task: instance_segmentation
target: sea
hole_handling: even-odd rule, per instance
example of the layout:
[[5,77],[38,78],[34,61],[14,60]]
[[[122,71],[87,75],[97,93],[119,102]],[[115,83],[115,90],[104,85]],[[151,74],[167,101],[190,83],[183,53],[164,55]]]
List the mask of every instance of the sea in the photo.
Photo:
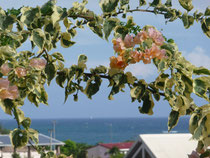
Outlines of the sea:
[[[55,138],[61,141],[64,141],[69,139],[78,143],[84,143],[92,145],[99,143],[111,143],[118,142],[133,141],[137,140],[139,134],[151,134],[168,133],[167,124],[168,118],[89,118],[85,119],[33,119],[32,122],[31,127],[46,135],[50,136],[51,132],[54,128],[55,134]],[[170,133],[188,133],[189,121],[189,117],[184,117],[179,120],[177,126]],[[5,128],[10,129],[18,128],[16,123],[15,120],[0,120],[0,124]],[[54,132],[53,135],[54,138]]]

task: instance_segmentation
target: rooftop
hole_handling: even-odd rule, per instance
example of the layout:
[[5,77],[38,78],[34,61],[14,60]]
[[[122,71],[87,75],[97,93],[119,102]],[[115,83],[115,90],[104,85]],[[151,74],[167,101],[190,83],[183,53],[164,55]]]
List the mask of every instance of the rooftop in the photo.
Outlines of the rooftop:
[[106,148],[110,149],[114,147],[116,147],[120,149],[129,149],[133,144],[133,142],[125,142],[121,143],[112,143],[104,144],[102,143],[98,144]]
[[[50,138],[50,137],[43,134],[40,134],[39,132],[39,143],[37,145],[43,146],[56,145],[62,145],[66,144],[56,139],[52,138]],[[0,147],[12,146],[9,135],[0,135]],[[30,146],[30,144],[27,144],[27,146]]]

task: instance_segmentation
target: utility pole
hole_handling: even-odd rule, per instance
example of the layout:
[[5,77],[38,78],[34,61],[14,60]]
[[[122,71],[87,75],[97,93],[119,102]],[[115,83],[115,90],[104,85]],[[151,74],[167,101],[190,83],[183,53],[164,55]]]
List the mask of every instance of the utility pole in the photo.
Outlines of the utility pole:
[[50,132],[50,151],[52,151],[52,136],[53,130],[51,129],[47,130]]
[[53,137],[55,140],[56,136],[55,128],[56,124],[56,121],[54,121],[56,120],[52,121],[53,125]]
[[111,144],[112,142],[112,122],[110,125],[110,134]]
[[[53,137],[55,140],[56,136],[55,128],[56,124],[56,121],[54,121],[56,120],[52,121],[53,125]],[[53,150],[55,150],[55,146],[53,146]]]

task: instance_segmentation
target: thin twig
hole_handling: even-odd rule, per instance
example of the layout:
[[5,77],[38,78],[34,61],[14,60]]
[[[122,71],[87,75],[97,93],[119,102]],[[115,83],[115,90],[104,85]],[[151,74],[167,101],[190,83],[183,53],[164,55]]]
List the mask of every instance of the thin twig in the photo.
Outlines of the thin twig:
[[46,50],[47,49],[43,48],[42,52],[36,57],[39,58],[42,54],[46,52]]

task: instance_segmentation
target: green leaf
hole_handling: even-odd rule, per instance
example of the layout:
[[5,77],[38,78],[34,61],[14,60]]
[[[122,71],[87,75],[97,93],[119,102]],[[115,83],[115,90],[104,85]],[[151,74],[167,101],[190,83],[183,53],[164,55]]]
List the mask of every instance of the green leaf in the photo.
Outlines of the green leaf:
[[142,99],[143,101],[143,106],[141,107],[139,107],[139,111],[144,114],[152,115],[153,113],[154,102],[152,96],[150,92],[146,91],[146,92],[143,97]]
[[124,6],[130,3],[128,2],[131,0],[120,0],[120,5],[122,6]]
[[139,0],[139,6],[143,6],[147,4],[146,0]]
[[48,63],[45,68],[45,72],[47,76],[48,81],[48,85],[50,85],[51,80],[56,76],[56,67],[54,63]]
[[57,74],[59,75],[56,77],[56,82],[60,87],[64,88],[64,84],[67,78],[67,75],[65,71],[62,72]]
[[168,131],[169,131],[176,126],[179,120],[179,116],[180,116],[178,111],[176,111],[172,110],[169,116],[168,121]]
[[41,16],[40,8],[36,7],[38,8],[23,7],[22,9],[21,7],[21,11],[22,15],[20,19],[21,22],[24,23],[27,27],[31,27],[32,23]]
[[109,18],[105,20],[103,26],[103,31],[105,35],[105,39],[108,40],[108,38],[111,32],[116,26],[119,22],[120,21],[116,18]]
[[23,147],[27,145],[29,139],[28,132],[25,130],[18,129],[14,129],[14,130],[10,132],[10,136],[11,142],[14,147],[19,148]]
[[198,113],[193,113],[190,118],[189,123],[189,130],[192,135],[193,135],[195,130],[198,126],[198,123],[200,119],[200,115],[196,114]]
[[84,92],[90,100],[91,98],[92,100],[92,96],[98,92],[102,81],[100,77],[98,76],[93,76],[95,77],[91,77],[87,82],[86,88],[85,88]]
[[160,0],[153,0],[153,2],[149,5],[155,7],[163,3],[161,3],[161,0]]
[[192,0],[179,0],[180,5],[185,9],[188,11],[190,11],[194,8],[192,4]]
[[78,65],[83,64],[87,62],[87,56],[82,54],[82,56],[81,54],[78,58]]
[[207,19],[203,19],[201,23],[202,25],[201,26],[203,31],[206,35],[206,36],[210,38],[210,18],[205,18]]
[[66,10],[61,8],[61,7],[56,6],[54,7],[53,8],[53,14],[51,15],[51,19],[54,26],[55,26],[55,24],[64,18],[67,17],[67,13]]
[[206,69],[208,68],[202,67],[195,67],[193,70],[193,74],[198,75],[210,75],[210,70]]
[[16,107],[14,109],[14,114],[17,119],[18,123],[18,124],[22,124],[20,123],[25,119],[24,112]]
[[0,101],[0,105],[4,113],[9,114],[7,115],[12,115],[12,110],[14,106],[14,105],[13,101],[9,99],[4,99],[6,100]]
[[41,87],[41,91],[40,102],[46,105],[48,105],[48,101],[47,103],[48,99],[48,95],[44,88],[45,87]]
[[62,47],[67,48],[75,44],[75,42],[71,41],[71,34],[69,33],[65,32],[61,34],[61,41],[60,39],[61,45]]
[[200,158],[205,158],[210,157],[210,149],[207,149],[205,152],[200,155]]
[[210,16],[210,7],[207,7],[204,14],[206,16]]
[[29,128],[31,124],[31,119],[28,117],[27,117],[21,122],[22,126],[26,129],[30,129]]
[[118,4],[119,0],[100,0],[100,1],[99,5],[104,13],[109,13],[116,10],[116,8]]
[[16,19],[12,16],[11,16],[0,14],[0,29],[5,30],[7,29],[12,30],[13,23],[14,23]]
[[198,126],[195,130],[192,138],[198,140],[200,140],[198,139],[202,136],[202,132],[205,127],[206,117],[202,118],[204,119],[199,120],[198,125]]
[[165,4],[167,7],[172,7],[172,0],[167,0]]
[[103,38],[102,27],[102,26],[93,21],[94,22],[88,22],[87,25],[92,31],[100,37]]
[[210,84],[210,77],[202,76],[204,77],[200,77],[193,80],[193,92],[197,95],[207,100],[208,101],[210,101],[210,99],[207,95],[207,91],[210,87],[209,82]]
[[58,60],[65,62],[64,58],[62,54],[58,52],[56,52],[51,55]]
[[153,93],[153,95],[156,101],[159,101],[160,99],[160,94],[158,93]]
[[56,2],[56,0],[51,0],[46,3],[41,7],[41,11],[42,15],[46,16],[47,15],[52,15],[54,6],[55,6]]
[[182,20],[185,28],[187,29],[189,26],[189,24],[188,15],[186,11],[182,16]]
[[29,128],[28,131],[28,135],[31,140],[36,144],[40,143],[39,142],[39,136],[38,131],[35,130],[31,128]]
[[66,28],[67,31],[73,23],[66,17],[63,21],[64,25]]
[[90,72],[94,74],[96,73],[97,74],[105,73],[104,74],[107,72],[107,68],[104,66],[100,65],[98,66],[94,69],[90,69]]
[[45,36],[44,32],[40,29],[35,29],[32,31],[32,35],[30,39],[32,40],[30,41],[33,41],[39,48],[40,49],[42,50],[44,46],[45,40]]

